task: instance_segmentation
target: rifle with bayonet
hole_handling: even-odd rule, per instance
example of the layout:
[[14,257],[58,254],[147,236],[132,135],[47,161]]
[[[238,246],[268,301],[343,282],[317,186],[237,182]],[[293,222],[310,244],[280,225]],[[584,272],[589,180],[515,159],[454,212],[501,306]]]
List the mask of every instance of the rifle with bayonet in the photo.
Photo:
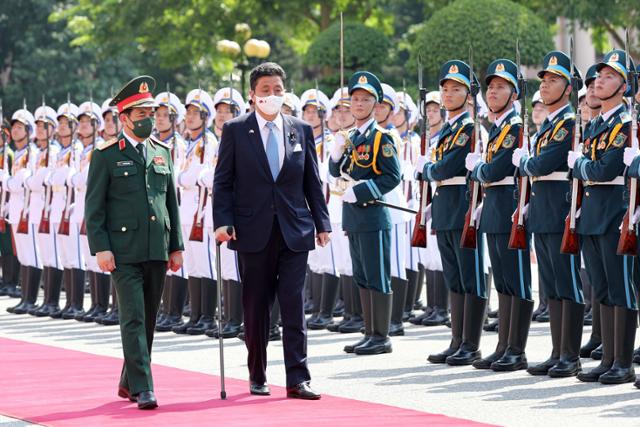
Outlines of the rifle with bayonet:
[[[208,194],[208,190],[206,186],[197,183],[198,191],[198,199],[197,208],[194,217],[192,228],[190,233],[189,240],[202,242],[204,235],[204,211]],[[205,151],[207,148],[207,128],[206,124],[207,120],[207,114],[202,105],[201,94],[201,88],[199,84],[199,94],[198,98],[200,105],[198,105],[200,117],[202,121],[202,142],[203,142],[199,160],[201,165],[204,164],[205,156]]]
[[[74,194],[73,187],[67,183],[65,183],[66,189],[66,194],[65,203],[58,231],[58,234],[68,236],[70,233],[70,222],[71,208],[74,202]],[[70,141],[70,157],[69,166],[71,167],[75,166],[76,161],[75,156],[74,138],[75,128],[70,117],[68,119],[68,123],[71,130]],[[68,112],[71,116],[70,103],[70,97],[68,93],[67,100]]]
[[[50,234],[50,215],[52,196],[52,189],[51,185],[43,184],[45,187],[45,195],[44,204],[38,230],[38,233],[43,234]],[[49,127],[47,118],[45,117],[44,123],[46,136],[46,148],[45,157],[43,161],[43,167],[48,168],[50,167],[50,156],[51,144],[49,136]],[[43,112],[45,105],[45,98],[43,94],[42,102]]]
[[[18,225],[16,229],[16,233],[23,234],[28,234],[29,224],[29,217],[30,195],[30,190],[25,182],[24,189],[24,197],[23,206],[20,217]],[[25,154],[26,158],[24,163],[25,167],[29,167],[30,159],[30,142],[27,142],[25,148],[26,152]],[[27,99],[23,99],[23,109],[27,110],[26,100]]]
[[[2,141],[2,147],[3,151],[2,156],[2,168],[6,175],[10,173],[8,162],[9,158],[8,154],[9,148],[10,133],[6,131],[3,112],[2,100],[0,100],[0,138]],[[3,233],[6,231],[6,211],[5,209],[8,192],[4,184],[0,183],[0,232]]]

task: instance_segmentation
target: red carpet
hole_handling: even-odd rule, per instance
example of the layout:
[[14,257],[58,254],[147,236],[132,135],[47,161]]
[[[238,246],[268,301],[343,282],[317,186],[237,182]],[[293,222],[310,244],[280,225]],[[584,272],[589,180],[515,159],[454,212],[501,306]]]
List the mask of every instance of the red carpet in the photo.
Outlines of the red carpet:
[[145,424],[157,426],[166,425],[176,426],[201,425],[245,426],[255,424],[262,426],[278,425],[325,426],[363,425],[362,420],[365,416],[367,427],[398,425],[405,426],[479,426],[484,425],[470,421],[378,404],[324,395],[320,401],[312,402],[286,399],[284,388],[272,387],[272,397],[257,397],[249,395],[247,381],[226,378],[227,401],[219,400],[219,377],[157,365],[153,366],[154,381],[160,407],[153,411],[140,411],[132,404],[116,396],[117,379],[121,366],[121,359],[93,355],[82,352],[0,338],[0,414],[52,426],[128,426]]

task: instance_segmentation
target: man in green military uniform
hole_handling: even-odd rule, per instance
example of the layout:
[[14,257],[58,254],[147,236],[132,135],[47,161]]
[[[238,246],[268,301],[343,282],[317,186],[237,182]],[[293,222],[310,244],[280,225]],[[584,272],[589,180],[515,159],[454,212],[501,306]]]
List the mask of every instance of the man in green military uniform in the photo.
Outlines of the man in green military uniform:
[[[0,284],[0,296],[6,295],[16,299],[22,294],[17,289],[18,273],[20,268],[13,248],[11,227],[6,218],[8,212],[7,207],[8,189],[3,187],[0,191],[0,220],[4,222],[4,231],[0,231],[0,254],[2,269],[2,281]],[[13,151],[9,145],[10,139],[10,131],[9,122],[3,121],[0,113],[0,140],[1,144],[0,151],[0,175],[4,176],[8,176],[13,164]]]
[[152,93],[156,81],[150,76],[140,76],[127,83],[111,101],[111,105],[117,105],[123,129],[116,139],[107,142],[93,152],[88,175],[85,215],[89,246],[101,270],[111,272],[117,291],[124,362],[118,392],[119,396],[137,402],[140,409],[152,409],[157,407],[150,367],[150,357],[156,318],[167,268],[176,271],[181,267],[183,248],[170,148],[151,136],[155,103]]
[[390,271],[391,220],[389,209],[374,202],[384,199],[384,195],[394,189],[400,182],[400,167],[393,139],[387,131],[378,126],[373,115],[375,105],[383,101],[383,91],[378,77],[368,72],[356,72],[351,78],[348,86],[351,99],[351,111],[356,120],[356,128],[347,133],[337,132],[329,164],[329,170],[332,176],[342,179],[347,188],[343,196],[343,228],[348,236],[353,268],[353,280],[359,288],[365,325],[365,337],[353,345],[345,345],[344,352],[359,354],[378,354],[392,352],[391,344],[388,336],[390,326],[392,297]]

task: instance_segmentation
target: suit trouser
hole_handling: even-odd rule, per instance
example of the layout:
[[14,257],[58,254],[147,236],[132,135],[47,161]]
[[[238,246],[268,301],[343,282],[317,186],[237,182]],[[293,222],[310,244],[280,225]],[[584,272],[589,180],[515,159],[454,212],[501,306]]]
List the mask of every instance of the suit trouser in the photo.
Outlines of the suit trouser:
[[390,250],[391,230],[378,230],[380,231],[362,232],[348,232],[350,252],[353,268],[353,282],[361,288],[368,289],[387,294],[391,294],[391,271]]
[[38,246],[39,246],[39,250],[42,260],[42,265],[46,267],[52,267],[59,270],[63,269],[60,255],[61,249],[59,236],[57,234],[57,228],[59,224],[51,222],[49,233],[41,233],[36,230]]
[[534,236],[535,247],[538,260],[539,278],[544,289],[545,295],[549,298],[557,300],[569,300],[580,304],[584,304],[584,298],[582,290],[582,285],[579,273],[580,265],[580,256],[564,254],[560,252],[562,237],[562,233],[536,233]]
[[483,251],[483,243],[482,234],[478,234],[476,249],[469,249],[461,248],[460,245],[462,230],[455,230],[437,231],[437,236],[438,248],[441,255],[443,271],[446,286],[451,291],[460,294],[471,294],[481,298],[487,298],[484,270]]
[[391,277],[399,278],[404,280],[407,279],[406,272],[406,243],[408,239],[406,229],[408,222],[402,222],[404,223],[392,224],[390,256]]
[[13,231],[17,257],[21,265],[29,267],[42,268],[42,265],[36,237],[37,230],[35,224],[28,224],[28,234],[17,233],[17,224],[12,226]]
[[85,270],[84,256],[83,258],[79,231],[80,225],[76,223],[71,222],[69,226],[69,235],[62,235],[58,234],[58,240],[61,244],[60,257],[62,264],[65,269],[80,269]]
[[276,217],[274,222],[269,239],[264,249],[256,253],[239,252],[238,256],[243,289],[243,298],[245,342],[248,352],[248,367],[251,381],[263,385],[266,381],[267,351],[271,309],[276,295],[279,301],[283,332],[283,345],[286,374],[286,386],[291,387],[311,379],[307,364],[307,341],[304,308],[304,282],[307,263],[308,251],[295,252],[287,248]]
[[486,236],[489,256],[491,261],[493,280],[496,289],[500,294],[519,297],[517,298],[532,301],[531,276],[531,271],[529,247],[529,235],[527,241],[527,248],[523,250],[517,250],[509,249],[508,245],[510,234],[497,234],[487,233]]
[[582,235],[582,245],[585,261],[585,267],[588,272],[595,299],[605,306],[617,306],[632,310],[637,310],[636,292],[633,280],[633,257],[617,255],[616,251],[620,233],[616,231],[600,235]]
[[121,337],[124,357],[124,362],[119,385],[128,389],[132,395],[145,391],[153,391],[153,382],[150,365],[152,345],[157,314],[162,294],[167,265],[167,261],[146,261],[146,262],[131,264],[119,262],[116,268],[112,273],[112,279],[117,291]]

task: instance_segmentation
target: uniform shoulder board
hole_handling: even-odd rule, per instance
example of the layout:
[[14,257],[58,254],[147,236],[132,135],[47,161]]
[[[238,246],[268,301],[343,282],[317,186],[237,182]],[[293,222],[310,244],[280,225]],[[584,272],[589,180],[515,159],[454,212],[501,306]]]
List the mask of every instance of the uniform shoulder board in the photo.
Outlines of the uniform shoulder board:
[[96,148],[101,151],[104,150],[109,147],[116,144],[118,141],[118,139],[117,138],[113,138],[109,140],[102,143],[101,145]]
[[566,120],[571,120],[575,119],[575,113],[571,112],[567,112],[569,113],[565,113],[563,117]]
[[390,132],[390,130],[383,128],[380,126],[376,124],[375,127],[376,130],[384,134],[389,134]]
[[168,149],[172,148],[167,144],[162,141],[161,141],[156,137],[153,135],[152,135],[148,138],[150,139],[156,144],[157,144]]
[[462,124],[464,126],[468,124],[473,124],[473,118],[469,117],[465,117],[467,118],[463,119]]
[[629,112],[626,111],[622,113],[621,112],[620,117],[621,123],[625,124],[631,121],[631,114],[630,116]]
[[511,118],[510,123],[512,125],[522,124],[522,118],[519,116],[515,116]]

